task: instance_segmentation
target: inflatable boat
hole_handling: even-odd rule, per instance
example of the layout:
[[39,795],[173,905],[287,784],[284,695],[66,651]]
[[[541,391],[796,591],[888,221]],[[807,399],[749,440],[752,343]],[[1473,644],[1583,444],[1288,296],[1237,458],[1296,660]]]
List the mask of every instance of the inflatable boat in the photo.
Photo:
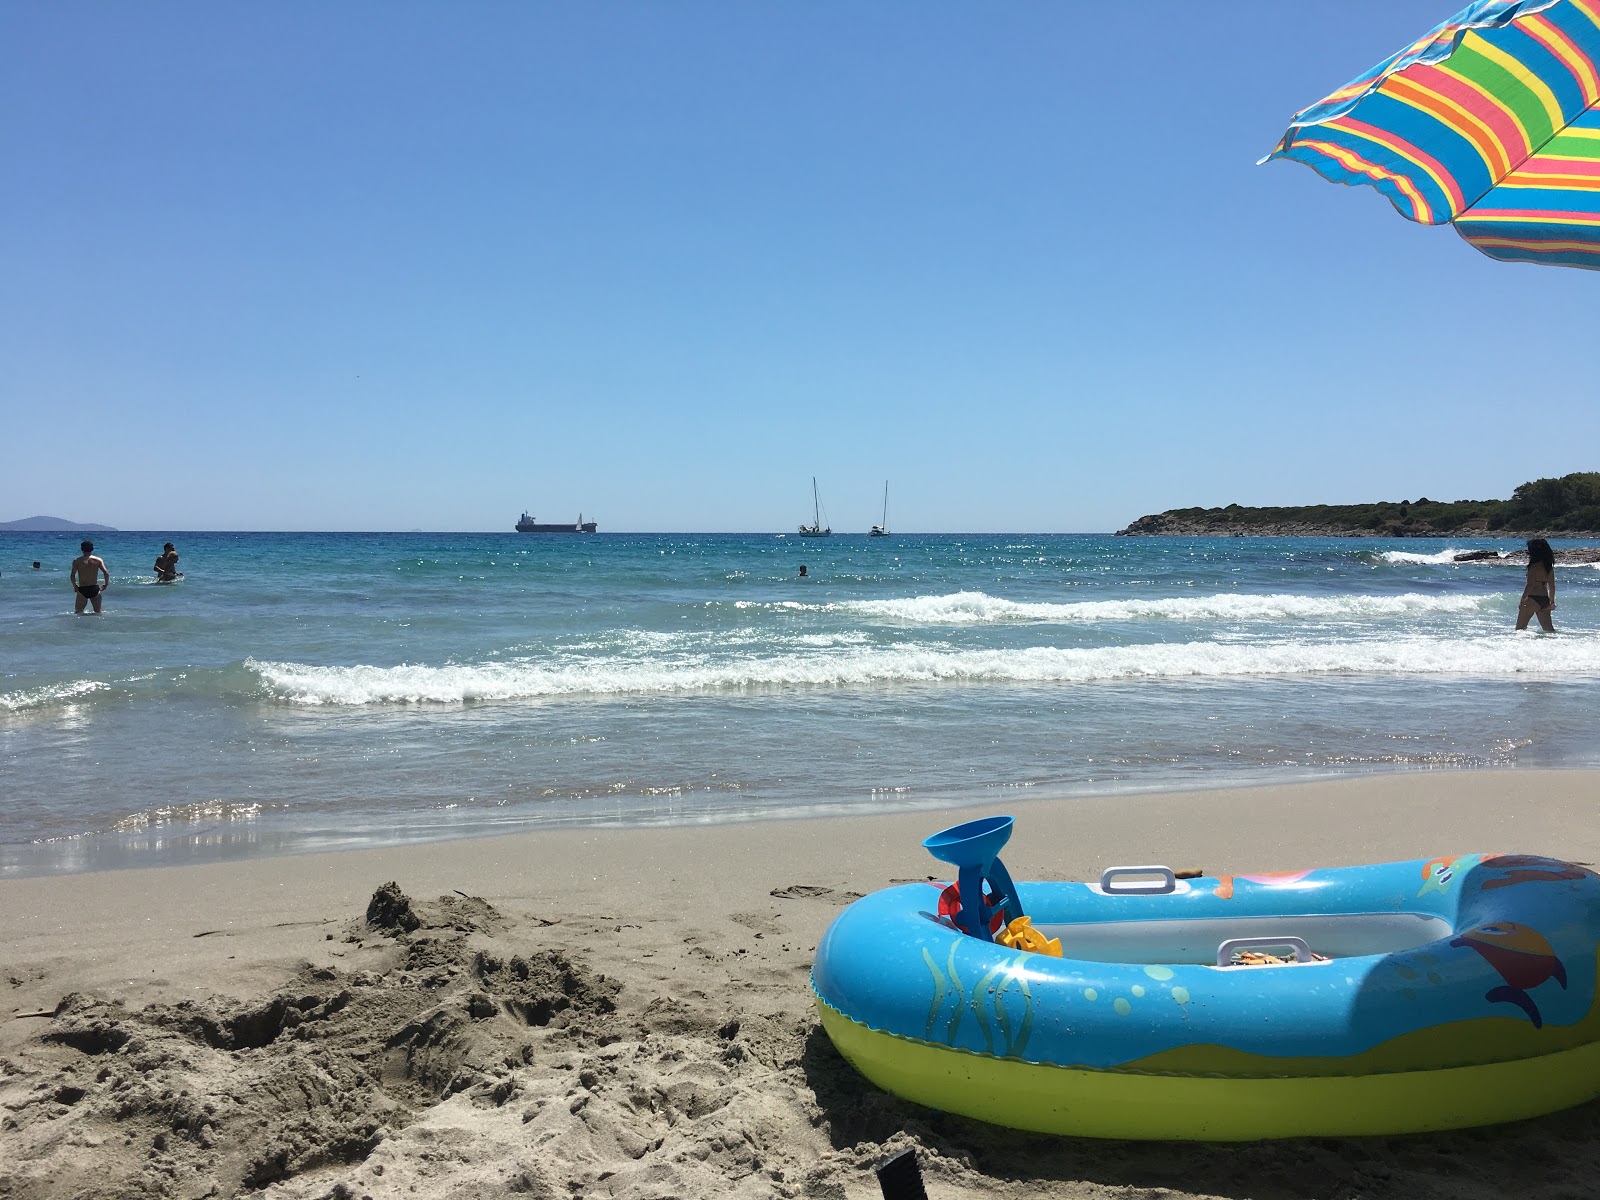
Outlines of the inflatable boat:
[[1600,1011],[1596,994],[1600,877],[1581,865],[1526,855],[1474,854],[1355,867],[1183,879],[1165,867],[1111,867],[1097,883],[1013,883],[999,857],[1013,818],[994,817],[942,831],[923,845],[960,871],[954,883],[897,885],[856,900],[834,920],[818,948],[811,979],[822,1024],[841,1053],[874,1084],[929,1107],[1023,1130],[1097,1137],[1212,1140],[1403,1133],[1491,1124],[1551,1112],[1600,1096]]

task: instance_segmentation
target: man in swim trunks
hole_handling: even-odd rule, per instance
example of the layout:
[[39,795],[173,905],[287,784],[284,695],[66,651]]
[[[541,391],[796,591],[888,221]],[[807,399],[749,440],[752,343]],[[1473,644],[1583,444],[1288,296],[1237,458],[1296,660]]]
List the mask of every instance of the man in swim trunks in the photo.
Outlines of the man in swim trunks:
[[104,586],[108,588],[110,581],[109,573],[102,559],[95,555],[92,541],[82,541],[81,546],[82,555],[72,562],[69,579],[76,591],[75,612],[80,615],[85,611],[86,605],[92,603],[95,614],[102,613],[102,585],[98,582],[99,576],[104,575]]
[[154,567],[157,582],[162,583],[174,582],[180,576],[176,568],[179,556],[172,542],[164,543],[162,554],[155,560]]

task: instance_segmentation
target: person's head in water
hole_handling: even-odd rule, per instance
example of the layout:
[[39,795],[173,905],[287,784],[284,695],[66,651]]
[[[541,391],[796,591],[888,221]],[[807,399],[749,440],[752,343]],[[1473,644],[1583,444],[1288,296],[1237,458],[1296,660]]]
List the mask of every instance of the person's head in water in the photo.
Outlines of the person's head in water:
[[1530,565],[1540,565],[1553,570],[1555,563],[1553,552],[1547,540],[1542,538],[1528,539],[1527,546]]
[[80,549],[83,554],[90,554],[93,552],[94,548],[92,541],[84,540],[80,545]]
[[163,550],[165,552],[174,552],[175,548],[174,543],[168,542],[164,543]]
[[806,577],[808,573],[806,564],[801,564],[799,568],[799,575],[802,577]]
[[32,562],[32,568],[36,570],[41,570],[41,562],[37,560]]

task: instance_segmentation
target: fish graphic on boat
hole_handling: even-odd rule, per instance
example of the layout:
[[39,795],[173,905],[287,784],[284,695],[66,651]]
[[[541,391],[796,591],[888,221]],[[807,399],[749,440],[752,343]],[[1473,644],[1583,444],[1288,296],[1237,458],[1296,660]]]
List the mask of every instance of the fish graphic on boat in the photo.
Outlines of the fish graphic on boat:
[[1565,968],[1544,936],[1531,928],[1512,922],[1500,922],[1470,929],[1449,943],[1454,947],[1468,947],[1478,953],[1506,983],[1485,993],[1485,999],[1493,1003],[1505,1002],[1514,1004],[1523,1010],[1536,1028],[1542,1028],[1543,1018],[1530,992],[1553,977],[1564,990],[1568,983]]
[[1536,856],[1516,855],[1498,855],[1493,858],[1492,869],[1506,871],[1505,876],[1487,881],[1483,886],[1486,891],[1527,883],[1542,882],[1571,882],[1593,876],[1593,872],[1580,865]]
[[1484,890],[1494,890],[1526,883],[1547,882],[1573,882],[1594,876],[1594,872],[1581,865],[1538,856],[1490,853],[1431,859],[1423,868],[1424,883],[1418,893],[1419,897],[1433,891],[1448,892],[1454,880],[1476,866],[1483,865],[1494,871],[1505,871],[1505,875],[1487,881],[1482,885]]
[[1431,859],[1423,866],[1422,875],[1424,882],[1418,893],[1419,897],[1434,891],[1448,892],[1458,875],[1464,874],[1473,866],[1480,862],[1498,856],[1491,854],[1469,854]]

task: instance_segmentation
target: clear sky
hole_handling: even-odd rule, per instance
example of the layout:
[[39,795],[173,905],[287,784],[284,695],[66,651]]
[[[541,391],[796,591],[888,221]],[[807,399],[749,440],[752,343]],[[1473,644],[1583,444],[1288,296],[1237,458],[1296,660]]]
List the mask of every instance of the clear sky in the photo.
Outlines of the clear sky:
[[591,516],[609,530],[784,530],[809,517],[813,474],[837,531],[872,524],[886,478],[896,530],[1103,531],[1169,506],[1500,497],[1526,478],[1600,467],[1600,273],[1492,263],[1447,229],[1412,226],[1373,191],[1332,186],[1297,164],[1256,165],[1292,115],[1452,13],[1452,0],[1341,0],[1339,4],[989,3],[943,0],[624,3],[65,3],[0,5],[0,521],[42,513],[136,529],[507,529],[526,506],[544,520]]

